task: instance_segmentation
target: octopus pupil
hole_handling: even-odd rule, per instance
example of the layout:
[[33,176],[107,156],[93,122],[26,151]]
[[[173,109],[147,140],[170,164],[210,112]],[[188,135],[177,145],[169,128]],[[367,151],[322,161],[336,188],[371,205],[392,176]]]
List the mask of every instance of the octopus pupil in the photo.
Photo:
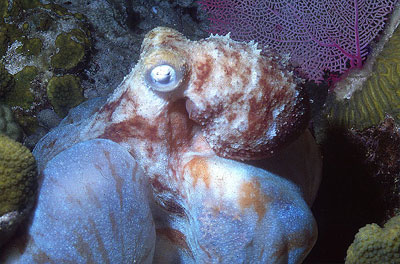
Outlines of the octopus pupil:
[[167,65],[162,65],[155,67],[151,72],[151,77],[154,83],[158,83],[164,85],[166,85],[174,81],[174,70],[171,66]]

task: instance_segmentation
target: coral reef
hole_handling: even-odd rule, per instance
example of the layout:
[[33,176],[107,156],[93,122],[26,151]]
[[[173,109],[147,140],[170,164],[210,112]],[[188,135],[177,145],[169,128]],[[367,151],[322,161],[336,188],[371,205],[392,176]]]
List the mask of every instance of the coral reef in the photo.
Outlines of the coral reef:
[[[16,50],[16,52],[21,53],[26,56],[38,56],[40,53],[43,45],[41,39],[37,38],[24,38],[23,41],[22,46],[19,46]],[[28,24],[24,24],[24,26],[29,26]]]
[[400,216],[395,216],[386,223],[383,228],[380,227],[376,224],[369,224],[364,227],[360,228],[359,232],[355,236],[354,242],[350,246],[347,253],[345,264],[353,264],[357,263],[370,264],[380,263],[385,264],[400,263]]
[[45,128],[50,129],[55,127],[60,123],[61,119],[53,110],[49,109],[45,109],[41,111],[40,111],[37,116],[40,124],[45,127]]
[[37,126],[37,121],[33,114],[30,110],[32,110],[32,106],[35,105],[35,98],[34,94],[31,89],[31,83],[37,79],[38,75],[38,71],[37,67],[33,66],[26,66],[14,76],[15,81],[15,85],[13,89],[9,92],[6,95],[3,99],[5,104],[9,105],[13,110],[16,122],[21,126],[25,133],[30,134],[34,132]]
[[[46,88],[51,78],[67,75],[74,75],[77,79],[87,78],[82,70],[90,59],[92,46],[90,38],[89,27],[83,15],[72,13],[63,7],[52,4],[43,4],[39,1],[27,1],[18,0],[4,2],[3,5],[8,6],[0,22],[0,61],[4,68],[1,72],[2,80],[11,74],[13,78],[8,83],[2,82],[2,86],[9,87],[6,95],[1,102],[8,104],[14,112],[18,122],[28,136],[34,133],[38,126],[36,118],[36,114],[41,110],[48,107],[52,104],[46,96]],[[72,102],[75,98],[65,98]],[[63,108],[68,108],[66,103]],[[53,104],[54,108],[60,107]]]
[[[38,1],[9,1],[3,0],[0,5],[1,18],[7,17],[0,26],[0,57],[6,55],[3,62],[10,74],[15,74],[26,66],[37,66],[38,74],[31,84],[31,89],[34,93],[35,99],[29,110],[22,110],[17,106],[11,105],[17,116],[22,118],[21,124],[29,137],[38,127],[34,115],[45,108],[49,108],[51,104],[47,100],[45,87],[50,79],[55,76],[59,77],[65,74],[72,74],[79,77],[85,98],[93,98],[97,96],[106,96],[114,89],[127,73],[139,56],[140,44],[144,34],[149,30],[157,26],[166,25],[176,28],[193,38],[199,39],[208,35],[204,30],[206,23],[205,17],[200,17],[194,0],[188,1],[130,1],[112,0],[88,1],[84,0],[70,1],[55,0],[48,4],[42,4]],[[64,48],[71,45],[77,49]],[[58,38],[59,46],[54,42]],[[95,48],[97,52],[90,52]],[[63,59],[69,57],[67,61]]]
[[[105,103],[102,99],[86,102],[71,111],[69,115],[37,144],[34,150],[42,183],[35,212],[25,233],[18,236],[0,252],[0,262],[30,263],[44,260],[55,262],[72,262],[161,263],[243,262],[248,263],[297,263],[302,262],[315,242],[317,233],[315,221],[309,208],[317,192],[321,170],[321,158],[313,137],[306,129],[308,121],[308,103],[297,80],[276,54],[264,55],[254,44],[236,42],[225,36],[214,36],[198,41],[190,41],[174,29],[158,27],[148,33],[143,41],[141,57],[136,65]],[[269,170],[258,168],[242,161],[257,159],[261,164],[263,159],[280,152],[279,163]],[[18,241],[25,241],[26,247],[20,252],[15,246]],[[70,221],[77,218],[81,221]]]
[[28,212],[32,209],[33,203],[35,197],[37,185],[37,175],[35,159],[30,151],[19,143],[4,135],[0,134],[0,246],[5,243],[20,222],[26,217]]
[[2,18],[7,14],[8,4],[8,0],[1,0],[0,3],[0,18]]

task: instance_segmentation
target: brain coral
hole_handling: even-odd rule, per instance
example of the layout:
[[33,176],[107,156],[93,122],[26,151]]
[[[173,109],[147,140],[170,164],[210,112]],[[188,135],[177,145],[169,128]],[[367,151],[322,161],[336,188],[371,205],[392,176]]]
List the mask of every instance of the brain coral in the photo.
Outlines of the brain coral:
[[375,223],[366,225],[365,227],[362,227],[356,235],[354,241],[347,250],[346,264],[360,263],[367,264],[371,263],[372,264],[378,263],[383,264],[388,263],[400,263],[400,215],[397,215],[389,220],[382,229]]
[[25,218],[32,207],[37,186],[37,176],[35,159],[29,150],[21,144],[4,135],[0,134],[0,246],[6,241],[15,229],[18,224]]
[[[376,125],[383,121],[386,114],[391,115],[397,123],[400,119],[400,26],[396,28],[392,34],[390,25],[387,30],[388,39],[383,38],[382,44],[386,41],[382,50],[376,49],[371,57],[362,70],[355,70],[344,79],[337,84],[334,92],[329,100],[327,110],[327,116],[330,124],[337,125],[342,127],[362,129]],[[399,16],[400,8],[396,8],[399,9],[394,14],[392,20],[397,23]]]

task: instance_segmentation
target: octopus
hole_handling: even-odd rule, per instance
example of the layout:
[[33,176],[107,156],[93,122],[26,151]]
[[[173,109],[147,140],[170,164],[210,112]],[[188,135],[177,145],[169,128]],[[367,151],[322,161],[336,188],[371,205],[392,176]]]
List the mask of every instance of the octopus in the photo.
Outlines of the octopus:
[[33,151],[38,164],[40,190],[35,210],[30,220],[0,252],[0,262],[5,263],[301,263],[314,245],[317,235],[316,223],[310,209],[318,188],[321,171],[321,156],[308,128],[308,100],[301,88],[301,83],[285,65],[279,55],[262,54],[255,43],[236,42],[228,36],[213,36],[193,42],[171,28],[159,27],[147,33],[142,44],[140,60],[109,98],[90,100],[72,110],[59,126],[42,138]]

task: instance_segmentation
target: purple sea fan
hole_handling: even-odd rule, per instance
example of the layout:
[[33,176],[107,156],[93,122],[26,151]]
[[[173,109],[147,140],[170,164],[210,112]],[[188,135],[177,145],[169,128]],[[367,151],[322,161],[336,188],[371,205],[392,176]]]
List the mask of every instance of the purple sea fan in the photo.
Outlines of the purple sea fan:
[[342,74],[350,68],[360,67],[368,52],[368,45],[384,27],[387,15],[392,11],[394,4],[397,0],[267,0],[200,0],[199,4],[205,9],[211,22],[211,33],[226,34],[230,32],[233,39],[243,41],[256,40],[261,46],[276,50],[282,54],[290,54],[292,63],[303,77],[318,82],[322,80],[325,71]]

